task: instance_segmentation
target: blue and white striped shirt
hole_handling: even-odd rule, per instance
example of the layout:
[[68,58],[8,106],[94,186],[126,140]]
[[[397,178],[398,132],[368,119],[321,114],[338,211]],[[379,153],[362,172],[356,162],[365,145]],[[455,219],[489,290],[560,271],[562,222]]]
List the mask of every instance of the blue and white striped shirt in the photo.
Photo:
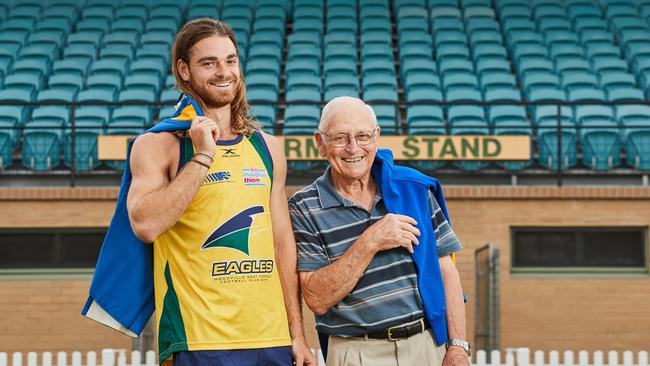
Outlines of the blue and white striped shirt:
[[[377,253],[351,293],[322,315],[316,315],[316,324],[319,331],[330,335],[345,336],[357,336],[361,335],[418,319],[424,316],[422,303],[418,292],[416,268],[410,254],[402,247]],[[376,194],[371,213],[342,197],[331,184],[329,167],[325,173],[310,185],[295,193],[289,200],[289,207],[298,253],[298,270],[312,272],[324,267],[336,261],[356,240],[366,229],[387,214],[380,192]],[[434,197],[430,193],[429,198],[438,256],[445,256],[462,249],[461,245],[444,216]]]

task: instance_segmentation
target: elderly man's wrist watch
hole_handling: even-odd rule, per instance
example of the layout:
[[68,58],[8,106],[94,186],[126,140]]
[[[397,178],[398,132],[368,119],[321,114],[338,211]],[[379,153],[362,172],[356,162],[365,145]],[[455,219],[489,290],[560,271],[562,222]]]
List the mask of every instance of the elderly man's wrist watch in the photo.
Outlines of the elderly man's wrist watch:
[[448,349],[453,346],[455,346],[463,348],[467,354],[468,357],[471,357],[471,350],[469,342],[459,339],[448,339],[446,343],[446,349]]

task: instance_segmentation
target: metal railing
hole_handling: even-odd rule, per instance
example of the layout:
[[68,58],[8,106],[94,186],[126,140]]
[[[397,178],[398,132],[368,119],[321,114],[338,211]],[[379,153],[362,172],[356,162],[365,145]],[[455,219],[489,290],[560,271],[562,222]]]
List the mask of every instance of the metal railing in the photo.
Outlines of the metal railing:
[[[563,113],[563,107],[574,107],[594,105],[614,107],[628,105],[650,105],[650,100],[628,100],[612,101],[590,100],[574,101],[547,100],[543,101],[456,101],[452,102],[432,101],[397,102],[387,101],[377,101],[367,102],[371,105],[391,105],[399,108],[396,112],[396,132],[408,130],[408,124],[400,122],[400,110],[412,106],[422,105],[437,106],[444,109],[456,106],[478,106],[484,108],[499,106],[520,106],[526,108],[544,106],[554,106],[556,110],[556,125],[536,125],[533,117],[529,115],[532,141],[536,139],[537,131],[541,129],[557,130],[556,152],[557,158],[555,173],[558,186],[562,186],[565,173],[570,167],[564,168],[562,146],[562,131],[568,129],[613,129],[620,130],[632,128],[637,129],[650,129],[650,119],[647,124],[629,125],[621,125],[619,121],[615,125],[591,127],[579,125],[573,116],[573,127],[566,126],[563,122],[566,117]],[[78,174],[75,150],[77,130],[96,129],[96,126],[76,126],[76,108],[87,106],[104,106],[110,108],[128,106],[135,106],[157,108],[172,106],[176,103],[158,103],[134,101],[120,102],[105,102],[95,101],[67,103],[58,101],[24,102],[0,100],[0,106],[10,105],[30,108],[44,106],[63,106],[68,108],[69,114],[69,122],[59,128],[70,133],[69,141],[71,154],[70,169],[70,186],[74,188]],[[282,109],[292,105],[303,105],[322,106],[325,102],[303,101],[281,102],[256,101],[252,100],[248,104],[255,105],[272,105]],[[0,125],[0,130],[13,129],[29,130],[46,129],[52,130],[52,126],[31,126],[26,122],[17,127]],[[495,126],[489,122],[489,113],[486,113],[487,127],[494,129],[522,128],[522,125],[515,125],[501,124]],[[141,125],[122,125],[115,127],[109,125],[101,127],[109,133],[111,129],[123,129],[127,128],[142,129],[147,126]],[[291,125],[291,128],[315,129],[318,121],[308,125]],[[485,128],[486,124],[463,124],[461,128]],[[446,131],[451,131],[454,127],[445,117],[444,127]],[[276,126],[275,133],[281,133],[283,124],[279,122]]]

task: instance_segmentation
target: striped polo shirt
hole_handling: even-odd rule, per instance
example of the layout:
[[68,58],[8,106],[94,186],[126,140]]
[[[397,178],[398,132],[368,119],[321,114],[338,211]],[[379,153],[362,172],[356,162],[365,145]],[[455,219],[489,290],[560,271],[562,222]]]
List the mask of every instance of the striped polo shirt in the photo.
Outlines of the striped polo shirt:
[[[353,290],[344,298],[322,315],[316,315],[316,326],[319,331],[326,334],[340,336],[357,336],[419,319],[424,316],[422,303],[418,292],[416,267],[410,255],[405,248],[399,247],[390,250],[382,251],[376,254]],[[313,183],[294,194],[289,201],[289,207],[298,253],[298,271],[313,272],[336,261],[356,240],[366,229],[387,214],[378,186],[371,213],[342,197],[332,185],[329,166],[324,174]],[[438,256],[442,257],[463,249],[431,192],[429,198]]]

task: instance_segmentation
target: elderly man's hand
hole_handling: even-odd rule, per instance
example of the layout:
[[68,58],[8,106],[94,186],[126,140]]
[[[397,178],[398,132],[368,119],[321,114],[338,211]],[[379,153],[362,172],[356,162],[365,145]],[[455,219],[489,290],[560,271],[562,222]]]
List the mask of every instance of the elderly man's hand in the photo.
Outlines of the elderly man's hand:
[[372,245],[375,251],[382,251],[402,246],[407,249],[409,253],[413,253],[413,245],[419,244],[418,238],[421,232],[416,228],[417,223],[414,219],[408,216],[395,214],[388,214],[372,225],[362,234],[365,241]]
[[469,363],[469,358],[465,350],[459,347],[452,346],[448,349],[442,362],[442,366],[469,366],[470,362]]

